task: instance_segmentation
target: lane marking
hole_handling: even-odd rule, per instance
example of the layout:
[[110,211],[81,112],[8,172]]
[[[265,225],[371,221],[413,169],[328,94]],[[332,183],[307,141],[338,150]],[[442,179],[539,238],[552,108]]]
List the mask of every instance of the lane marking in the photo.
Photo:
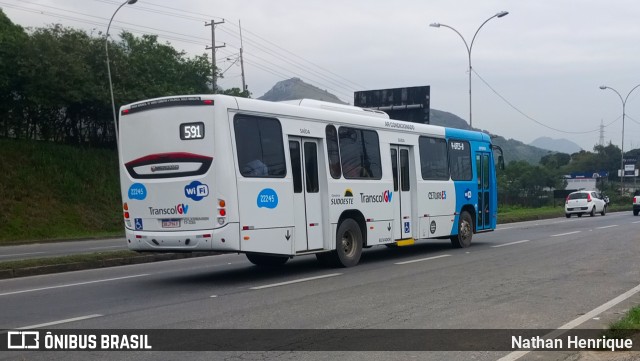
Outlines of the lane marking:
[[6,257],[17,256],[30,255],[46,253],[43,250],[42,252],[38,252],[22,253],[14,254],[0,255],[0,257]]
[[123,250],[125,246],[123,245],[117,245],[115,246],[107,246],[97,247],[87,248],[87,250],[105,249],[114,248],[123,248]]
[[496,248],[506,246],[517,244],[528,242],[531,240],[520,240],[522,241],[517,241],[504,244],[496,245],[490,247]]
[[325,275],[312,277],[301,279],[289,281],[278,283],[265,285],[261,286],[252,287],[249,289],[256,290],[268,288],[275,287],[292,284],[304,282],[314,280],[338,276],[343,274],[341,273],[332,273],[334,274],[329,274]]
[[448,254],[444,254],[446,255],[442,255],[431,257],[407,261],[394,263],[396,265],[401,265],[424,261],[436,259],[446,257],[452,256]]
[[549,236],[551,237],[556,237],[568,235],[579,233],[582,231],[574,231],[572,232],[565,233],[553,235]]
[[63,288],[75,286],[91,284],[112,281],[141,277],[145,276],[149,276],[151,274],[138,274],[140,275],[135,275],[106,279],[90,281],[54,286],[38,288],[9,292],[4,293],[0,293],[0,296],[4,296],[24,293],[33,292],[52,289]]
[[[561,335],[574,328],[608,310],[623,301],[633,296],[640,291],[640,285],[639,285],[622,294],[598,307],[587,313],[563,325],[554,331],[551,332],[541,337],[544,339],[551,338],[556,338]],[[532,351],[515,351],[499,359],[498,361],[513,361],[518,359]]]
[[27,326],[16,328],[16,330],[20,330],[40,328],[66,323],[74,322],[104,316],[101,314],[93,314],[91,315],[83,316],[72,318],[56,321],[45,323]]
[[518,227],[502,227],[500,228],[496,228],[495,231],[504,230],[516,228]]
[[636,221],[634,222],[630,222],[633,224],[640,223],[640,221]]
[[609,226],[596,227],[596,229],[602,229],[614,227],[616,227],[619,225],[607,225]]

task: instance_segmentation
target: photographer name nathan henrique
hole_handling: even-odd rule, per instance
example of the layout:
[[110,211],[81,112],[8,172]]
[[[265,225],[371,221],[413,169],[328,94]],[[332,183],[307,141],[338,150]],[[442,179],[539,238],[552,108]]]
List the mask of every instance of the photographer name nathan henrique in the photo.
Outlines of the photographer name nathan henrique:
[[529,338],[524,338],[521,336],[512,336],[511,345],[513,349],[530,350],[540,350],[544,349],[553,350],[572,350],[595,349],[607,349],[612,351],[629,350],[633,348],[633,340],[629,339],[620,339],[606,338],[606,335],[601,338],[582,338],[570,335],[566,339],[566,343],[560,338],[549,338],[547,339],[537,336]]

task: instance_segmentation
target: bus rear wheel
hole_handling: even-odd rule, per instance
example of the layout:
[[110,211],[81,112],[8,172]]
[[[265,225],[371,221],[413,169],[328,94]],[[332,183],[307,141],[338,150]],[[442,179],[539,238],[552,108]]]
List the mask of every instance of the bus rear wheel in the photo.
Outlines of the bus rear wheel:
[[466,211],[462,211],[459,217],[458,224],[458,234],[450,237],[451,243],[454,248],[466,248],[470,246],[472,239],[473,231],[472,216]]
[[257,266],[264,267],[276,267],[284,265],[288,260],[289,257],[285,256],[266,255],[253,253],[247,253],[246,256],[250,262]]
[[361,256],[363,245],[363,236],[360,227],[356,221],[350,218],[348,218],[341,222],[336,233],[336,250],[328,253],[315,254],[318,260],[321,264],[329,264],[338,267],[351,267],[357,265]]

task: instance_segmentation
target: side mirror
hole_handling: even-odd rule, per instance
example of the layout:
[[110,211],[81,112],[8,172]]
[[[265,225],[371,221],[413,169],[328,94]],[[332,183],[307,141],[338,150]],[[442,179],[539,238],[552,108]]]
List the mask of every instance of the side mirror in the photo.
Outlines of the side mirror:
[[505,170],[504,159],[503,155],[499,155],[498,158],[498,166],[500,170]]

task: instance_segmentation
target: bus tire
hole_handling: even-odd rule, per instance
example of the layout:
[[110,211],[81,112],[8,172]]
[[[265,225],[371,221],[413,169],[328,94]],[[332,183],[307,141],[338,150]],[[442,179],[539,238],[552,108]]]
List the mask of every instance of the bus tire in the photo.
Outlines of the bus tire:
[[451,243],[454,248],[466,248],[470,246],[472,239],[473,231],[472,216],[466,211],[462,211],[459,217],[458,224],[458,234],[450,237]]
[[285,256],[266,255],[253,253],[246,253],[246,256],[250,262],[257,266],[262,267],[276,267],[284,265],[288,261],[289,257]]
[[350,218],[347,218],[341,222],[338,228],[336,236],[336,249],[334,254],[333,252],[335,264],[339,267],[351,267],[357,265],[361,256],[363,243],[363,237],[360,227],[356,221]]

